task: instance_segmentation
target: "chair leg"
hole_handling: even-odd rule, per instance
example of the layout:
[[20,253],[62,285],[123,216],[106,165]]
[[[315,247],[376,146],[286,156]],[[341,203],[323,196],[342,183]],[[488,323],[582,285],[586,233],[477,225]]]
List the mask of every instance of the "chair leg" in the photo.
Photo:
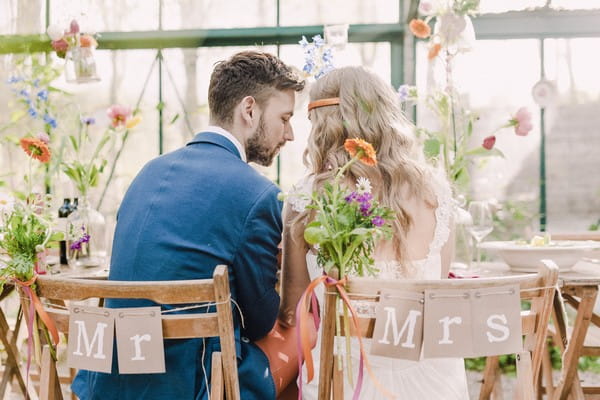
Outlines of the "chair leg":
[[48,345],[44,345],[42,353],[40,380],[40,390],[39,395],[40,399],[49,400],[63,400],[55,362],[53,359]]
[[479,400],[488,400],[491,396],[497,379],[499,379],[499,360],[498,356],[488,356],[486,359],[486,363],[485,368],[483,374],[483,379],[479,397]]
[[[552,364],[550,356],[550,346],[547,341],[545,348],[543,352],[542,365],[543,379],[543,385],[539,385],[539,390],[542,386],[545,388],[545,392],[548,398],[553,398],[554,386],[552,374]],[[539,391],[541,396],[541,389]]]
[[211,369],[211,377],[210,400],[223,400],[224,383],[223,378],[223,370],[221,352],[212,352]]
[[333,380],[332,384],[333,396],[333,400],[344,400],[344,369],[339,369],[340,355],[335,355],[333,362]]
[[535,398],[533,379],[533,375],[531,355],[528,351],[524,351],[517,354],[516,360],[517,376],[516,394],[515,398],[522,400],[534,400]]

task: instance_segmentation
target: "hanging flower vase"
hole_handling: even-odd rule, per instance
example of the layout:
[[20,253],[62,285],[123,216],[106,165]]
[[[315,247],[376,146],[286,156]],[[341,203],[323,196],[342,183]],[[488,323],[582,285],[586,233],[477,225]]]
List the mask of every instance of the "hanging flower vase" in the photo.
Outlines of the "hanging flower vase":
[[82,83],[95,82],[100,80],[96,70],[96,63],[94,57],[94,47],[90,46],[74,46],[68,50],[65,56],[65,75],[67,82],[74,83]]
[[78,268],[97,267],[105,265],[107,253],[106,234],[106,226],[105,219],[101,213],[91,207],[85,196],[80,203],[77,210],[70,214],[67,220],[67,259],[68,263],[71,268]]

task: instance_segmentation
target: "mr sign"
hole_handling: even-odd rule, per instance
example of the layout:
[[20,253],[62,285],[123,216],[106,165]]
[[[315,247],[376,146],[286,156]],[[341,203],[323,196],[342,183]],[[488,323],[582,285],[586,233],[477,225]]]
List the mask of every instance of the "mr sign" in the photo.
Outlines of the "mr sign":
[[67,364],[70,368],[83,369],[101,372],[111,372],[113,348],[114,326],[113,310],[105,308],[91,307],[75,305],[70,305],[69,310],[70,315],[69,326],[69,334]]
[[83,306],[70,305],[70,311],[67,367],[102,372],[111,372],[116,321],[118,367],[121,374],[136,373],[165,373],[164,350],[160,307],[130,308],[113,309]]
[[466,290],[426,290],[423,299],[424,305],[410,297],[410,293],[382,291],[378,306],[372,344],[371,353],[391,357],[415,360],[420,358],[422,345],[424,358],[443,357],[472,357],[521,352],[522,346],[519,286],[513,285],[493,288]]

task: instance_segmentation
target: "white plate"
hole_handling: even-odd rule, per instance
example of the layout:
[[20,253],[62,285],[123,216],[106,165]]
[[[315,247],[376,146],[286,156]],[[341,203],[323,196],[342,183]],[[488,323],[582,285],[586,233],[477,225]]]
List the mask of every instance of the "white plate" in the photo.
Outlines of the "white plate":
[[552,241],[550,244],[542,246],[534,246],[513,241],[489,241],[480,244],[479,248],[493,251],[499,254],[506,263],[510,266],[512,270],[524,272],[536,272],[541,259],[549,259],[555,262],[558,266],[560,271],[570,270],[587,251],[600,248],[600,242],[594,241]]

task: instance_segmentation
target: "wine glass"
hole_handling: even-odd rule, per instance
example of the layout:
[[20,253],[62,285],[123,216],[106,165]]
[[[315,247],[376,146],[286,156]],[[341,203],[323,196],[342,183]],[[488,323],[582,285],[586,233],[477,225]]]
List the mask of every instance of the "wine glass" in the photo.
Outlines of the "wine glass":
[[481,243],[482,239],[492,232],[493,226],[492,214],[488,203],[484,201],[472,201],[468,207],[468,213],[470,214],[471,218],[470,224],[467,225],[467,229],[474,239],[475,241],[476,261],[475,270],[479,269],[481,261],[479,244]]

